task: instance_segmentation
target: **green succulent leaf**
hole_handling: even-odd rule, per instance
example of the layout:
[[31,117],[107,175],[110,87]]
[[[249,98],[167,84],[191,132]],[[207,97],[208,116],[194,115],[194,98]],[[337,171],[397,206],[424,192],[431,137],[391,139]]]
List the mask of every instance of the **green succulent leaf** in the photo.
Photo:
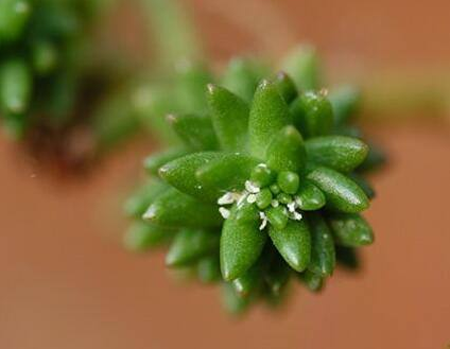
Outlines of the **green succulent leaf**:
[[168,163],[159,169],[159,174],[162,179],[183,193],[188,194],[202,201],[208,201],[213,202],[220,196],[220,192],[215,188],[206,187],[202,183],[198,181],[196,174],[200,168],[214,160],[221,159],[223,158],[223,153],[215,152],[201,152],[187,155],[183,157],[174,160]]
[[330,102],[323,92],[318,92],[318,93],[310,91],[299,96],[291,105],[290,110],[293,117],[294,124],[300,131],[305,138],[317,137],[330,134],[333,128],[334,120],[332,106]]
[[349,213],[354,213],[363,211],[369,207],[369,201],[363,190],[353,181],[345,175],[331,169],[323,167],[316,167],[307,174],[307,178],[315,185],[324,192],[326,199],[326,206],[331,209]]
[[262,281],[262,268],[260,263],[257,262],[250,268],[241,276],[232,281],[233,286],[238,295],[245,298],[250,296],[256,290],[260,288]]
[[279,72],[276,76],[273,81],[274,83],[277,87],[281,96],[283,97],[285,101],[288,105],[294,100],[298,97],[298,92],[294,82],[290,77],[290,76],[283,72]]
[[295,270],[299,272],[304,271],[307,267],[310,261],[311,255],[311,236],[309,228],[305,220],[299,222],[290,220],[283,229],[279,230],[272,226],[269,229],[269,235],[273,243],[286,262]]
[[361,91],[353,86],[346,85],[334,90],[330,92],[329,98],[331,103],[333,107],[335,121],[335,125],[339,126],[349,122],[350,120],[356,113],[361,101]]
[[149,156],[145,159],[143,164],[145,169],[148,174],[157,176],[160,168],[164,165],[176,159],[184,156],[190,153],[189,151],[183,148],[174,148],[160,153],[156,153]]
[[258,160],[246,155],[227,153],[223,153],[220,158],[213,160],[202,166],[196,171],[196,176],[201,185],[208,188],[215,188],[221,191],[230,191],[243,189],[245,182],[250,176],[252,169],[258,164]]
[[315,48],[308,45],[301,45],[291,52],[282,62],[281,69],[290,75],[296,84],[302,91],[318,89],[320,85],[319,66],[319,62]]
[[274,258],[271,262],[269,267],[264,276],[266,283],[270,293],[274,297],[280,297],[284,288],[285,288],[289,280],[291,274],[291,270],[287,264],[282,259],[278,258]]
[[306,153],[302,136],[292,125],[285,127],[273,136],[273,138],[268,147],[267,151],[266,162],[270,169],[277,171],[289,171],[298,173],[302,172],[306,165]]
[[313,184],[308,180],[305,179],[300,183],[299,190],[296,195],[296,202],[301,210],[308,211],[313,211],[321,209],[326,203],[326,199],[324,194],[318,187]]
[[161,195],[152,203],[143,216],[143,218],[157,225],[173,228],[182,227],[204,228],[219,227],[223,219],[217,209],[216,205],[204,203],[193,198],[174,189],[170,189]]
[[223,305],[226,311],[233,315],[238,316],[243,314],[248,308],[250,304],[250,299],[248,298],[240,297],[231,284],[224,282],[222,286],[222,295]]
[[177,234],[174,239],[166,256],[166,265],[173,267],[178,267],[191,264],[193,262],[197,261],[202,257],[209,253],[214,252],[219,246],[220,235],[215,232],[191,229],[184,229]]
[[280,94],[276,85],[265,80],[259,85],[255,94],[250,112],[249,125],[249,141],[251,154],[257,158],[264,159],[266,155],[266,149],[275,134],[291,123],[291,117],[288,106]]
[[181,110],[186,113],[203,114],[207,112],[206,88],[208,84],[213,83],[213,78],[209,71],[203,66],[199,64],[195,64],[186,60],[182,60],[177,66],[177,78],[175,83],[177,99]]
[[240,97],[248,103],[252,101],[257,86],[260,79],[253,64],[248,59],[236,58],[231,60],[222,77],[221,85],[238,96]]
[[30,1],[24,0],[2,0],[0,3],[0,48],[4,44],[13,42],[17,40],[23,32],[27,23],[32,12],[32,7]]
[[316,293],[321,291],[324,285],[324,279],[319,275],[315,274],[312,272],[308,270],[307,270],[303,273],[299,274],[299,277],[302,283],[312,292],[316,292]]
[[159,227],[157,227],[142,221],[137,221],[128,229],[124,237],[124,246],[129,250],[135,252],[144,252],[148,250],[153,248],[158,247],[163,244],[167,243],[172,236],[172,231]]
[[369,148],[365,143],[358,139],[344,136],[325,136],[321,137],[317,137],[307,140],[305,144],[308,160],[313,162],[333,169],[340,172],[349,172],[355,169],[364,161],[368,154]]
[[228,281],[234,280],[242,276],[252,267],[259,257],[262,251],[268,235],[259,230],[259,218],[258,211],[254,205],[245,205],[238,207],[235,205],[231,211],[230,217],[224,223],[221,237],[220,248],[221,268],[223,278]]
[[0,107],[6,112],[17,114],[24,113],[28,109],[30,101],[32,88],[32,81],[31,72],[26,62],[20,59],[14,59],[3,63],[0,67]]
[[335,245],[336,255],[336,259],[339,266],[351,271],[355,271],[359,269],[361,265],[359,257],[355,248],[347,247],[339,245]]
[[308,267],[308,270],[323,277],[331,276],[335,268],[336,263],[335,248],[332,234],[326,222],[320,214],[313,214],[309,217],[309,221],[311,229],[312,246],[311,255],[311,261]]
[[130,217],[140,218],[146,211],[149,206],[157,197],[165,192],[168,188],[167,184],[157,180],[152,180],[152,181],[138,189],[125,203],[124,208],[126,214]]
[[208,87],[208,102],[214,129],[220,143],[221,149],[232,152],[237,151],[243,152],[247,146],[247,140],[249,113],[248,105],[242,99],[226,89],[225,88],[210,84]]
[[328,219],[329,223],[334,235],[336,243],[346,247],[358,247],[372,244],[374,240],[374,237],[372,229],[364,218],[358,214],[353,214],[338,213],[331,215]]
[[209,117],[190,114],[188,115],[169,115],[168,119],[172,127],[179,137],[182,139],[186,146],[196,151],[217,150],[219,146],[217,138],[210,118]]
[[197,272],[199,280],[203,283],[213,283],[218,281],[221,279],[220,266],[219,258],[216,254],[204,257],[199,260],[197,267]]

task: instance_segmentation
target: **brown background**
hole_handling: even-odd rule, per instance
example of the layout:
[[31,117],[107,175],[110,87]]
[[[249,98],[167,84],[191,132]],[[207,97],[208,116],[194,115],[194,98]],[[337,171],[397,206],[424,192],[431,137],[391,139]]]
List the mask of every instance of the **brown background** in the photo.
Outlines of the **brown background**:
[[[148,140],[136,141],[102,164],[88,179],[58,181],[21,154],[2,136],[0,147],[0,348],[10,349],[185,348],[420,348],[446,348],[450,343],[450,217],[448,199],[450,192],[450,130],[447,123],[428,120],[424,113],[421,119],[408,122],[364,123],[365,128],[388,149],[391,155],[391,166],[374,178],[379,195],[367,215],[377,234],[376,244],[366,249],[364,273],[354,276],[338,272],[322,295],[313,296],[297,288],[294,297],[283,312],[272,314],[260,308],[241,321],[232,321],[222,312],[215,289],[191,285],[183,287],[170,280],[164,269],[162,254],[138,257],[125,253],[117,242],[126,224],[119,210],[120,201],[135,180],[140,167],[140,159],[153,148]],[[360,72],[370,74],[379,68],[444,66],[450,57],[450,3],[444,0],[412,1],[351,1],[239,0],[244,10],[234,15],[250,21],[250,27],[229,16],[235,1],[222,2],[206,0],[185,0],[200,24],[202,34],[213,57],[227,58],[231,54],[250,48],[277,55],[295,40],[315,42],[324,54],[327,65],[335,69],[351,61]],[[265,27],[270,34],[268,39],[250,29]]]

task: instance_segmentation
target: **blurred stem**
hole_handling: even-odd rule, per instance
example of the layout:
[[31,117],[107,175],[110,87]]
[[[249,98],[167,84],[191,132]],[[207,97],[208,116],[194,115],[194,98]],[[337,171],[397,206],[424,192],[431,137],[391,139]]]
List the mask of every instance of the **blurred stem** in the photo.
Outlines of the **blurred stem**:
[[173,0],[140,0],[145,11],[147,25],[149,29],[149,36],[153,38],[154,42],[157,46],[154,52],[157,52],[157,58],[156,67],[165,70],[173,68],[174,64],[181,59],[187,59],[191,60],[201,58],[202,54],[201,46],[197,38],[198,36],[190,20],[186,10],[180,5],[179,1]]

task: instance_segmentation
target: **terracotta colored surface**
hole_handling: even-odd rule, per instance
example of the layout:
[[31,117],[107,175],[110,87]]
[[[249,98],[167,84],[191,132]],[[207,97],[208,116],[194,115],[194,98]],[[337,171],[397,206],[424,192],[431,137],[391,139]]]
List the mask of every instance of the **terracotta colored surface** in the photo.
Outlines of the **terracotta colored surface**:
[[[13,147],[2,138],[0,144],[0,349],[63,349],[226,348],[369,348],[445,348],[450,342],[450,215],[448,211],[448,197],[450,193],[450,130],[447,125],[408,125],[377,125],[371,131],[391,153],[391,167],[374,178],[379,194],[367,216],[376,230],[377,240],[375,245],[365,250],[365,271],[357,277],[338,272],[322,295],[313,297],[299,288],[285,312],[273,314],[258,309],[241,322],[230,321],[221,310],[215,290],[192,285],[182,287],[171,281],[164,269],[161,254],[141,258],[124,253],[117,242],[127,222],[120,216],[118,191],[124,193],[138,172],[141,157],[150,151],[151,145],[134,143],[102,165],[92,177],[84,181],[57,183],[15,153]],[[278,1],[285,16],[295,23],[295,34],[318,42],[328,55],[341,45],[369,64],[396,64],[403,59],[431,62],[449,59],[450,47],[442,45],[450,32],[448,2],[439,0],[410,2],[373,2],[337,1],[327,11],[316,1]],[[240,48],[225,43],[233,38],[222,34],[223,50],[208,39],[217,56],[225,56]],[[206,9],[196,11],[204,28],[214,28],[214,24],[202,15]],[[353,39],[345,36],[357,27]],[[201,0],[192,0],[192,4],[201,5]]]

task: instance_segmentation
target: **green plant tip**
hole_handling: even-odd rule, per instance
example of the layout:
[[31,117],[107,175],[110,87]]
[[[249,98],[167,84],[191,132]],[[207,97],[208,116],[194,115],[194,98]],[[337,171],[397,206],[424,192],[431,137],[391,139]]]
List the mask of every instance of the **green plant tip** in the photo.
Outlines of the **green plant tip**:
[[275,178],[275,174],[267,165],[263,164],[260,164],[254,168],[251,174],[251,181],[260,187],[264,187],[268,186],[274,182]]
[[277,178],[277,182],[280,188],[284,193],[291,194],[295,194],[298,190],[300,182],[300,180],[299,175],[293,172],[288,171],[284,171],[279,173]]

